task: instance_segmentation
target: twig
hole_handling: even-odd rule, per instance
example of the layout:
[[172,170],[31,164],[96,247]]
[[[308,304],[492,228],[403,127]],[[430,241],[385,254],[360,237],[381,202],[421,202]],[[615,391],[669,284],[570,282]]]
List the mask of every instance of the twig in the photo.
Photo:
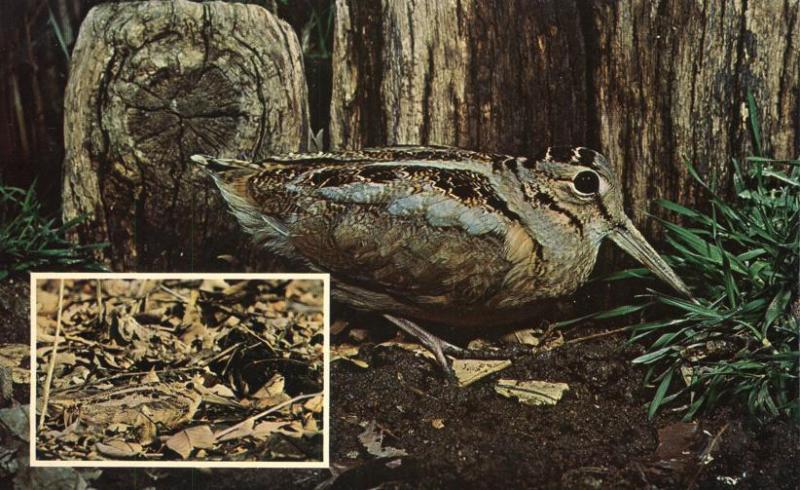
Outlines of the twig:
[[189,303],[189,299],[162,284],[159,284],[159,288],[164,291],[173,296],[179,300],[184,303]]
[[198,362],[198,366],[204,367],[220,359],[234,350],[242,346],[246,342],[242,341],[228,347],[218,354],[207,360]]
[[43,401],[40,421],[39,426],[39,431],[44,428],[45,421],[49,400],[51,383],[57,356],[60,337],[62,318],[64,287],[64,279],[60,279],[56,331],[53,343],[53,348],[49,364],[43,391]]
[[626,331],[630,330],[633,326],[627,326],[603,332],[598,333],[583,337],[572,339],[565,342],[565,344],[577,343],[592,339],[599,338],[612,335]]
[[[105,314],[104,305],[102,301],[101,279],[96,279],[96,288],[97,310],[97,319],[98,327],[101,327],[105,321]],[[110,324],[106,324],[106,336],[110,338]]]
[[310,394],[300,395],[279,404],[273,407],[248,418],[235,425],[216,434],[215,437],[218,440],[228,434],[240,428],[249,422],[254,422],[265,416],[277,411],[286,406],[301,400],[312,398],[323,394],[323,391]]

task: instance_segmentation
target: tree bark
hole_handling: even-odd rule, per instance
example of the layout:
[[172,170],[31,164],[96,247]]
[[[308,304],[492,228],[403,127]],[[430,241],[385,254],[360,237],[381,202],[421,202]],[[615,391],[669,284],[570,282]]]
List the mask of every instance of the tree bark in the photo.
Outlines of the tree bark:
[[746,93],[751,89],[758,103],[766,153],[779,158],[794,158],[800,153],[800,2],[773,0],[758,2],[736,0],[731,2],[668,0],[615,0],[581,1],[383,0],[379,2],[337,0],[334,40],[331,139],[333,146],[344,147],[405,143],[436,143],[526,155],[553,144],[574,144],[594,147],[607,155],[624,183],[629,213],[653,237],[657,227],[645,226],[647,212],[659,211],[649,204],[656,197],[701,206],[705,199],[698,186],[693,185],[682,161],[693,161],[702,174],[726,182],[732,157],[741,158],[752,149],[746,121]]
[[765,152],[778,158],[795,158],[800,150],[800,98],[799,3],[778,1],[752,2],[737,0],[732,2],[667,0],[657,3],[630,0],[622,2],[605,1],[593,4],[588,13],[596,36],[590,42],[595,43],[592,71],[600,146],[620,172],[634,219],[642,224],[652,199],[665,198],[694,206],[702,206],[706,198],[698,186],[692,184],[683,160],[691,161],[705,177],[724,185],[730,174],[732,158],[742,158],[753,151],[747,118],[746,94],[751,90],[758,104]]
[[72,60],[71,73],[65,97],[65,140],[64,215],[67,220],[86,213],[91,219],[77,231],[77,239],[83,243],[99,241],[112,244],[101,255],[117,270],[193,270],[196,263],[207,269],[219,254],[233,254],[253,265],[254,252],[248,240],[231,219],[211,183],[191,166],[189,156],[200,153],[229,157],[262,157],[266,154],[302,150],[308,135],[307,92],[299,44],[292,29],[260,6],[179,1],[169,2],[143,2],[100,5],[91,11],[81,27]]
[[449,144],[468,148],[523,153],[551,144],[586,140],[586,81],[584,48],[576,2],[559,0],[538,2],[535,9],[525,0],[463,0],[457,1],[411,0],[364,2],[356,0],[336,0],[330,137],[332,146],[343,148],[388,144]]

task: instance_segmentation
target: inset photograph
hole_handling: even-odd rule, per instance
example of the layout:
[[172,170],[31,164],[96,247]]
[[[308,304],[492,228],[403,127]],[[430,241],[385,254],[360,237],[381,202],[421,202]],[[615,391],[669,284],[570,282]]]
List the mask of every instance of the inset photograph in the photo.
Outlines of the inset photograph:
[[32,274],[32,355],[31,404],[36,413],[31,419],[31,464],[35,466],[197,466],[328,467],[328,340],[329,282],[327,274]]

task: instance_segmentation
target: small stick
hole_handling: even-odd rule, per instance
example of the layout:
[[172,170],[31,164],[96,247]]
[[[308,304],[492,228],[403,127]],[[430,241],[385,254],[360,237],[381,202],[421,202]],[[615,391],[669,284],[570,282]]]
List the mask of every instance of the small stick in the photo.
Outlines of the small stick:
[[45,421],[49,400],[51,383],[55,365],[60,337],[62,318],[64,287],[64,279],[60,279],[59,292],[59,296],[56,331],[53,344],[53,348],[49,364],[43,391],[43,400],[41,416],[39,427],[39,431],[44,428]]
[[604,332],[598,333],[583,337],[572,339],[565,342],[565,344],[577,343],[592,339],[599,338],[612,335],[626,331],[631,329],[631,326],[626,326]]
[[288,405],[290,405],[298,401],[305,399],[309,399],[324,394],[322,391],[310,394],[300,395],[279,404],[256,415],[252,416],[233,426],[226,429],[215,435],[217,440],[242,426],[249,421],[255,422],[255,421]]
[[[99,277],[96,281],[96,288],[97,310],[98,311],[97,315],[98,327],[102,326],[105,321],[105,315],[104,306],[102,301],[101,280]],[[106,326],[106,337],[111,337],[110,325],[108,323]]]

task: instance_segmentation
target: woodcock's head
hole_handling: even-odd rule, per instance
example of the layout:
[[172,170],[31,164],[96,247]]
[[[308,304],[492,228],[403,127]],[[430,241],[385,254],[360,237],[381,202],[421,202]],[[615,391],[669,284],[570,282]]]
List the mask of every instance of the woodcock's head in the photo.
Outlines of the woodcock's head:
[[579,147],[551,147],[538,157],[533,159],[527,169],[519,172],[531,172],[527,179],[523,177],[525,192],[535,200],[562,214],[568,222],[581,229],[583,234],[596,245],[607,237],[679,292],[691,298],[691,293],[683,282],[647,241],[624,212],[623,203],[623,194],[620,182],[606,159],[600,154],[590,149]]

